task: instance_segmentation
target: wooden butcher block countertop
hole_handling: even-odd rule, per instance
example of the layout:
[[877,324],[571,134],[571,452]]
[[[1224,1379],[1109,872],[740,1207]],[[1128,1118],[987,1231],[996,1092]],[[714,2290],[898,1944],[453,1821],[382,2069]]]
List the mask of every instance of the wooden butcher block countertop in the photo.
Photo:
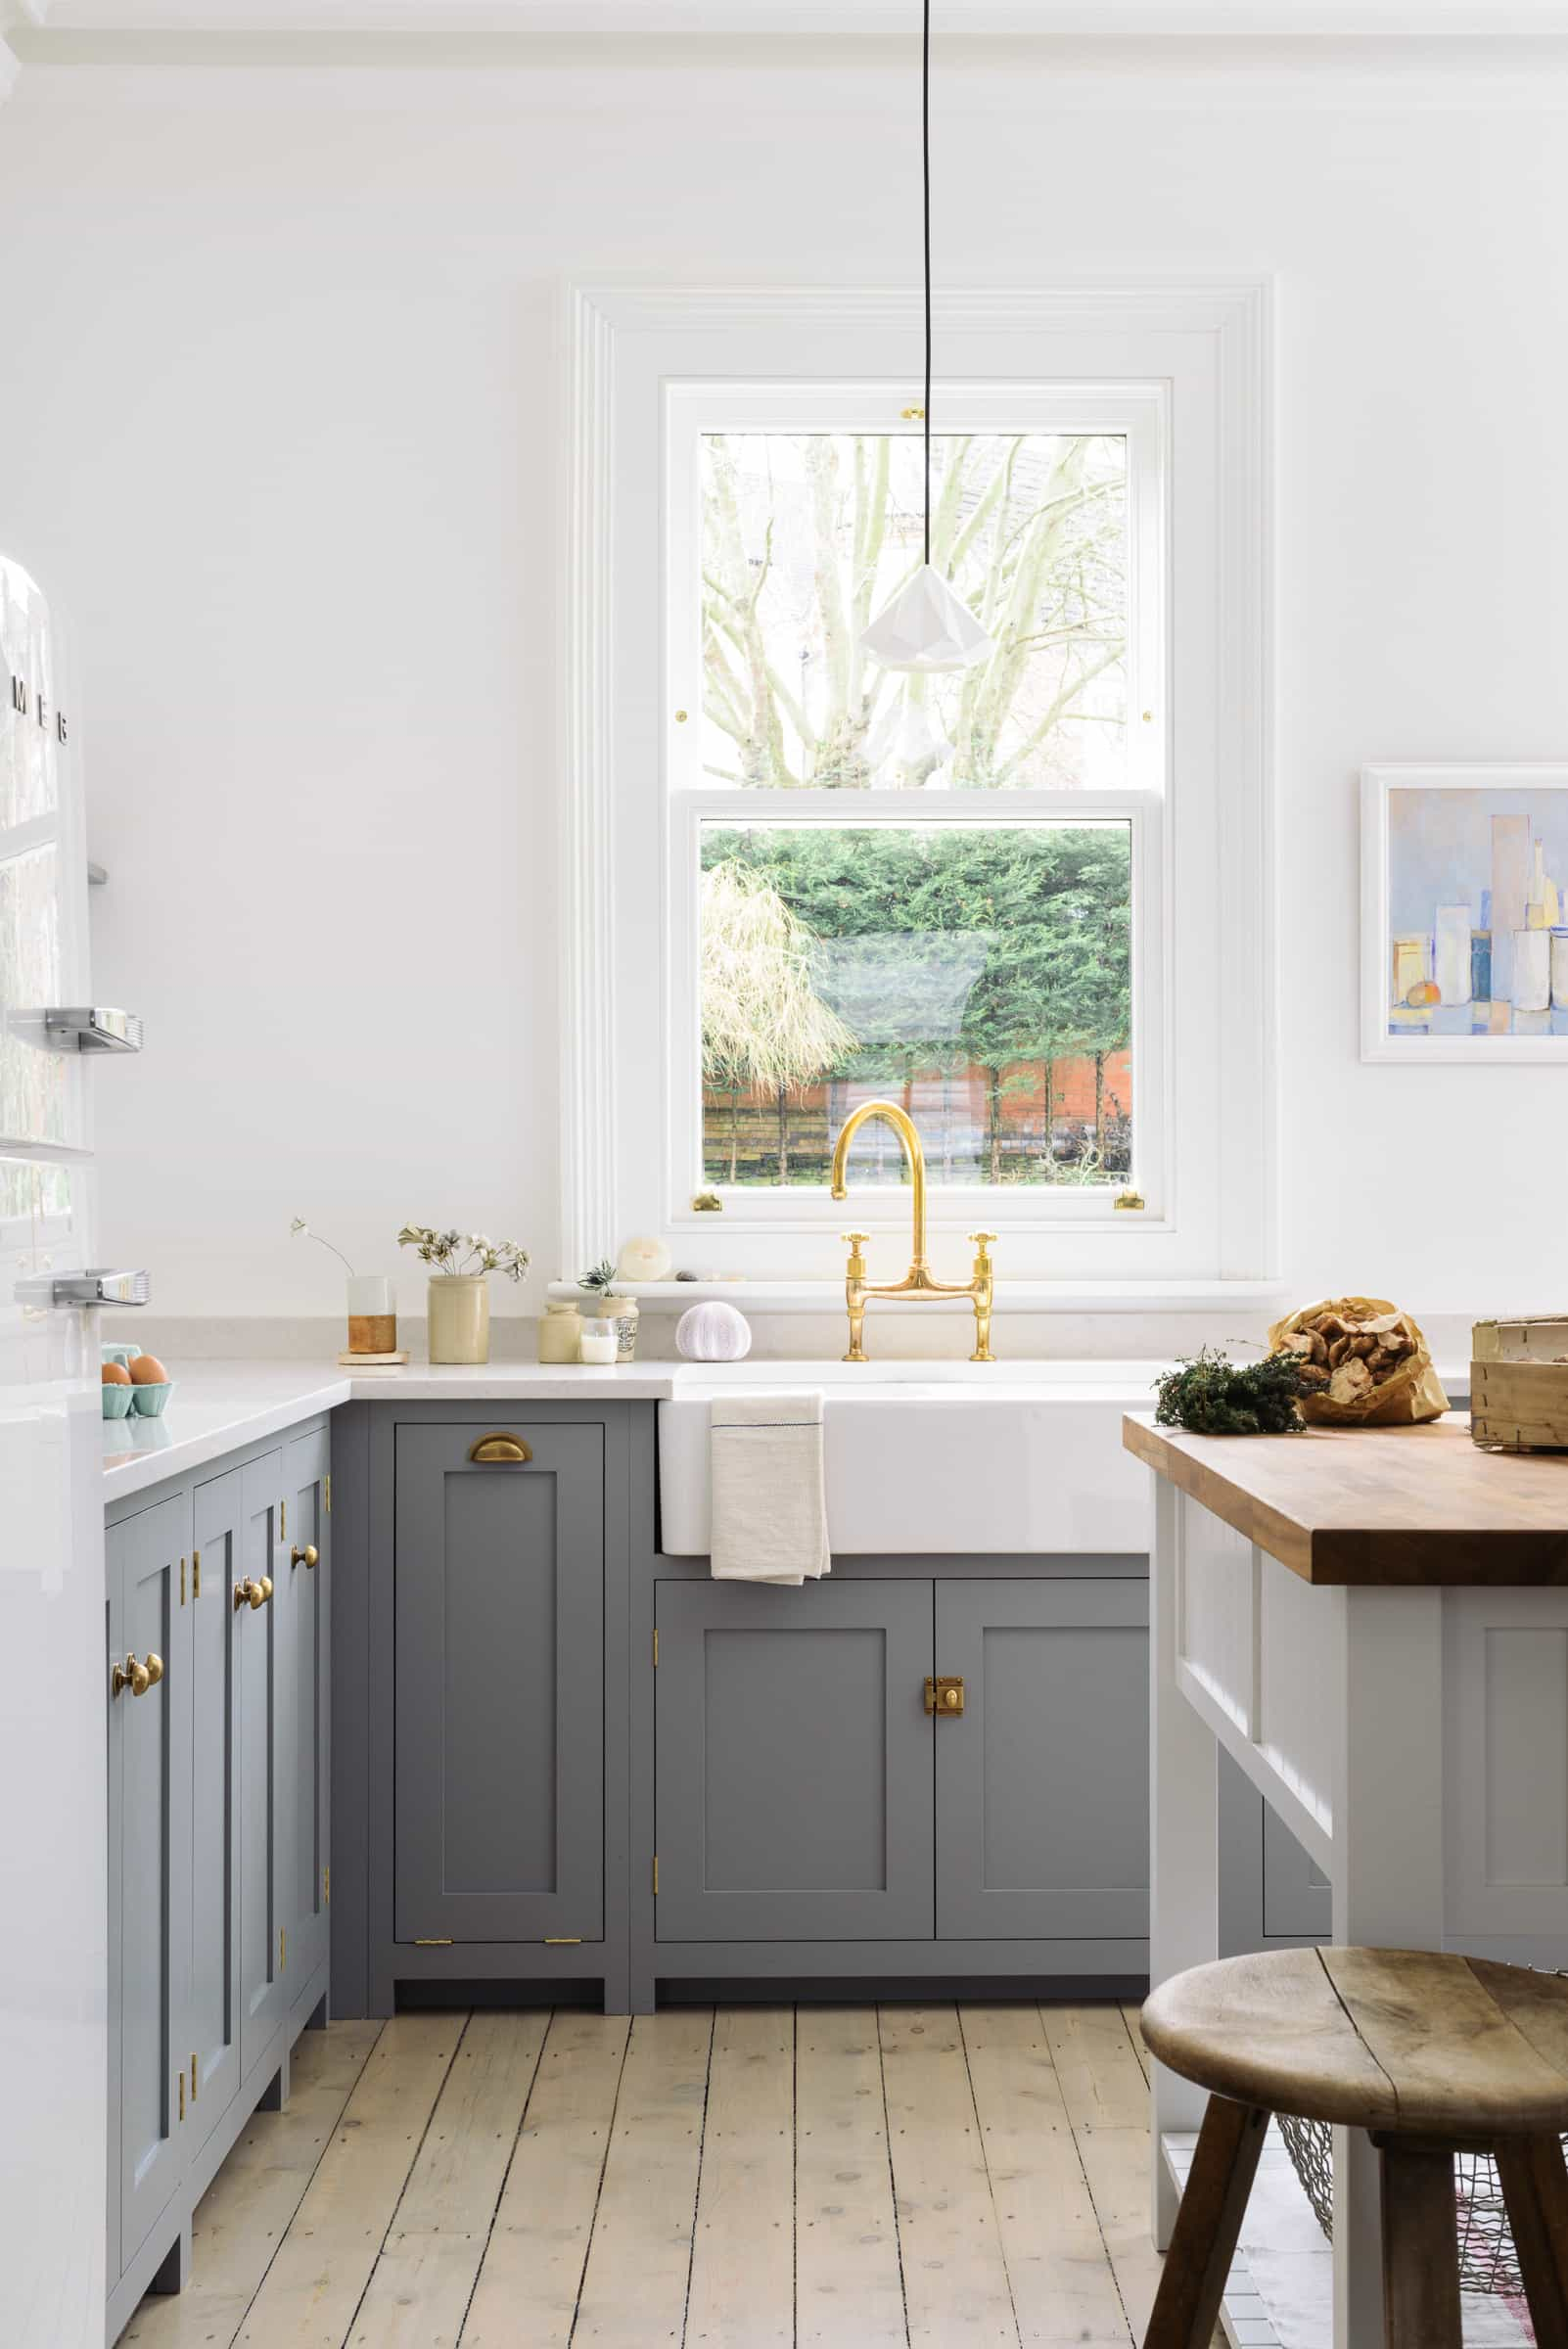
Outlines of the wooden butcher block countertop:
[[1473,1446],[1466,1417],[1454,1414],[1420,1427],[1381,1430],[1310,1429],[1295,1436],[1209,1437],[1157,1428],[1147,1414],[1124,1417],[1124,1447],[1308,1582],[1332,1585],[1568,1585],[1568,1454],[1488,1452]]

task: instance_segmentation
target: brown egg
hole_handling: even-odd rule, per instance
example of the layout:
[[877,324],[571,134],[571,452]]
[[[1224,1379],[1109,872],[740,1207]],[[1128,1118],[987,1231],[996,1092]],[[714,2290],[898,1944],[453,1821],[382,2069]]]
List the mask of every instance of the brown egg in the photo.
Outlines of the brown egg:
[[133,1384],[142,1385],[167,1382],[168,1373],[158,1358],[145,1354],[133,1359],[129,1365],[129,1379]]
[[102,1383],[106,1385],[127,1385],[131,1383],[131,1374],[124,1365],[117,1361],[105,1361],[102,1366]]

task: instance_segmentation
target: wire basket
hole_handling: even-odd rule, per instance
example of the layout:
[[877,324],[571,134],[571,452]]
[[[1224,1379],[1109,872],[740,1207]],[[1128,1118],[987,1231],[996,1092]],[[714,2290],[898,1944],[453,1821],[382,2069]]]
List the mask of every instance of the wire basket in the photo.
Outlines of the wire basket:
[[[1488,2155],[1461,2154],[1454,2156],[1460,2282],[1466,2292],[1522,2296],[1523,2283],[1496,2166]],[[1330,2125],[1280,2113],[1277,2121],[1296,2173],[1326,2237],[1332,2238],[1333,2164]]]

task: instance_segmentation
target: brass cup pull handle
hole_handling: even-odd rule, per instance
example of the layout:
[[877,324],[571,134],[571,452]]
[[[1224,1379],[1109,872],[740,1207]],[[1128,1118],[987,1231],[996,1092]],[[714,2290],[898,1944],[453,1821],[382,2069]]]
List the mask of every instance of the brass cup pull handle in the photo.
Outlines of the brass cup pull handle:
[[319,1555],[316,1545],[308,1544],[297,1545],[292,1549],[292,1564],[297,1567],[301,1563],[309,1570],[314,1569],[318,1563]]
[[470,1447],[467,1457],[472,1464],[519,1464],[529,1462],[532,1456],[531,1448],[524,1439],[504,1432],[492,1432],[479,1439]]

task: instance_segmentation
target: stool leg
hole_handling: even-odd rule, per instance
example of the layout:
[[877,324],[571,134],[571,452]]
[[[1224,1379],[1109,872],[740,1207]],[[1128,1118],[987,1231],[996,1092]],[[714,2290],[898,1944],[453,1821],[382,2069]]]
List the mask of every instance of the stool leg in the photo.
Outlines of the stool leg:
[[1542,2344],[1568,2343],[1568,2178],[1558,2139],[1545,2136],[1523,2140],[1504,2139],[1498,2142],[1495,2153],[1537,2341]]
[[1176,2221],[1143,2349],[1209,2349],[1270,2114],[1214,2095],[1209,2101]]
[[1404,2147],[1396,2140],[1383,2142],[1381,2180],[1384,2301],[1386,2349],[1462,2349],[1453,2157],[1451,2150]]

